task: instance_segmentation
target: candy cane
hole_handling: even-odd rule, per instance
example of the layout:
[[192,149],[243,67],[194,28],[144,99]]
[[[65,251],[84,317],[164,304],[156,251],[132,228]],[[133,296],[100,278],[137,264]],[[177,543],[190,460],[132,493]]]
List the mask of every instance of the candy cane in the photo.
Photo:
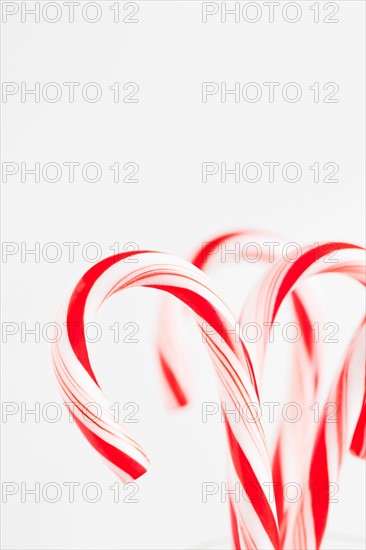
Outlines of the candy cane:
[[[99,307],[108,297],[121,290],[138,286],[164,290],[179,299],[191,309],[208,346],[209,353],[216,371],[219,393],[223,401],[244,407],[250,402],[259,400],[253,369],[243,342],[234,337],[235,318],[217,294],[207,277],[191,264],[165,254],[139,251],[120,254],[101,261],[94,266],[84,275],[75,288],[70,299],[63,304],[59,311],[58,322],[66,323],[67,331],[58,342],[53,343],[53,360],[55,372],[64,400],[82,433],[115,473],[124,481],[136,480],[147,471],[149,461],[141,445],[129,434],[121,423],[115,423],[108,402],[97,381],[89,359],[85,337],[85,324],[95,317]],[[267,498],[262,488],[264,483],[271,481],[271,470],[262,426],[260,422],[248,423],[243,422],[237,423],[226,416],[225,423],[228,440],[229,456],[228,467],[230,484],[239,481],[244,492],[249,498],[244,498],[238,503],[231,501],[230,507],[232,518],[234,544],[236,548],[278,548],[278,530],[275,506]],[[91,401],[100,404],[102,412],[100,418],[92,414],[87,406]],[[123,261],[132,256],[138,262],[133,264]],[[257,498],[249,499],[254,485]]]
[[[313,487],[338,479],[340,468],[346,449],[349,448],[360,457],[364,456],[365,436],[365,408],[364,369],[361,364],[364,354],[363,329],[365,324],[363,320],[349,348],[348,353],[339,377],[329,396],[330,400],[336,403],[340,412],[340,421],[335,425],[327,422],[324,414],[316,435],[314,452],[304,460],[303,468],[304,472],[303,486],[312,490],[306,490],[298,507],[292,507],[292,515],[285,515],[281,509],[282,495],[277,495],[281,540],[281,546],[293,549],[314,547],[319,548],[323,537],[328,513],[328,502],[317,502]],[[280,307],[286,297],[303,279],[312,275],[324,273],[339,273],[349,276],[364,285],[364,262],[350,260],[344,257],[346,253],[355,252],[359,247],[342,243],[324,243],[315,251],[309,248],[292,264],[281,259],[268,274],[265,279],[244,309],[242,319],[250,318],[254,315],[257,320],[268,319],[273,323]],[[283,438],[283,431],[279,440],[274,463],[274,480],[281,487],[286,471],[284,459],[288,451],[288,438]],[[341,260],[335,265],[319,263],[319,259],[323,258],[334,250],[341,251]],[[258,355],[263,362],[267,338],[257,344],[260,349]]]
[[[175,304],[168,297],[163,300],[160,319],[158,338],[159,358],[166,385],[168,389],[167,393],[173,405],[180,406],[188,402],[190,391],[189,379],[186,374],[190,371],[183,340],[182,329],[185,318],[182,314],[182,308]],[[292,387],[296,389],[291,396],[291,400],[301,404],[306,408],[315,402],[321,376],[319,349],[314,345],[311,326],[310,305],[309,300],[301,290],[297,289],[291,295],[294,313],[294,319],[298,321],[302,337],[294,347],[294,363]],[[246,247],[248,260],[256,262],[258,258],[256,247],[260,242],[260,260],[266,264],[271,264],[279,255],[267,245],[272,244],[282,245],[280,237],[262,231],[242,230],[218,236],[202,245],[193,257],[192,263],[205,271],[209,266],[218,264],[218,255],[222,246],[228,246],[230,251],[237,240]],[[294,446],[294,433],[285,422],[280,431],[281,443],[277,443],[273,453],[273,464],[276,480],[282,488],[286,481],[295,479],[303,456],[312,435],[312,427],[303,418],[295,434],[298,440]],[[253,353],[253,365],[260,383],[263,381],[265,346],[255,346],[250,350],[251,358]],[[277,511],[283,531],[287,523],[288,507],[294,509],[293,504],[285,501],[281,490],[276,490]],[[254,319],[257,296],[253,293],[250,297],[252,305],[252,317],[246,316],[247,321]],[[280,458],[280,448],[293,448],[291,453],[286,453]],[[259,319],[259,326],[268,326],[268,319]],[[264,338],[267,343],[267,334]]]
[[[191,392],[189,361],[186,355],[186,347],[182,331],[185,321],[184,310],[180,305],[173,302],[167,296],[162,301],[158,326],[158,354],[169,403],[173,406],[182,406],[188,403]],[[260,230],[238,230],[218,236],[202,244],[201,248],[195,252],[191,261],[197,267],[205,271],[212,265],[218,264],[217,254],[222,246],[232,245],[232,241],[240,239],[240,243],[248,247],[247,255],[249,260],[256,263],[258,258],[255,250],[249,248],[262,242],[260,261],[266,264],[273,262],[277,255],[274,251],[262,252],[266,244],[281,244],[282,239],[275,235]],[[304,297],[302,291],[297,291],[292,294],[294,317],[298,321],[304,337],[299,344],[300,350],[298,356],[307,358],[308,363],[304,365],[300,377],[302,381],[300,388],[311,387],[310,393],[318,386],[319,378],[319,372],[318,365],[319,361],[317,349],[312,345],[311,322],[309,312],[309,304],[305,306]],[[263,376],[264,360],[252,361],[260,383]]]
[[[168,298],[163,301],[158,342],[160,363],[169,391],[167,392],[173,399],[173,405],[183,405],[187,403],[190,390],[189,380],[186,375],[189,371],[184,351],[183,338],[181,329],[184,319],[174,319],[178,314],[177,304],[173,304]],[[298,290],[291,295],[294,312],[294,318],[298,321],[303,337],[294,348],[296,369],[293,373],[293,386],[296,382],[297,392],[290,398],[307,406],[315,402],[321,372],[319,368],[319,351],[312,340],[311,321],[307,300],[302,292]],[[217,254],[222,246],[227,245],[232,250],[233,241],[240,240],[247,248],[248,259],[254,261],[258,260],[255,245],[260,242],[264,244],[259,248],[262,252],[270,243],[281,244],[281,239],[277,236],[260,231],[244,230],[221,235],[203,244],[201,249],[197,251],[193,257],[192,262],[201,269],[206,269],[212,264],[217,264]],[[296,471],[303,454],[303,446],[307,443],[305,431],[309,427],[303,422],[303,432],[299,437],[299,443],[291,455],[283,457],[281,462],[285,463],[284,468],[289,477],[293,478],[291,472]],[[284,425],[281,434],[282,444],[293,443],[293,432],[288,431],[288,426]],[[263,379],[264,363],[263,357],[253,361],[260,383]],[[277,255],[272,247],[268,252],[261,253],[261,261],[267,264],[273,262]],[[286,508],[292,505],[277,496],[277,510],[281,517],[287,513]],[[276,447],[273,458],[276,474],[279,479],[278,449]],[[260,326],[268,325],[268,320],[262,319]],[[282,486],[286,480],[281,478]]]
[[[327,521],[329,506],[329,499],[324,497],[324,493],[328,496],[330,487],[326,484],[338,481],[343,460],[348,449],[360,458],[365,458],[365,402],[366,398],[365,379],[365,320],[363,320],[352,341],[346,356],[344,363],[337,380],[329,394],[328,401],[336,404],[337,416],[336,422],[328,422],[325,411],[319,425],[316,442],[311,460],[310,471],[308,477],[309,488],[307,506],[305,500],[303,505],[302,516],[306,522],[306,514],[311,510],[312,515],[306,523],[314,525],[314,531],[317,549],[320,548]],[[294,533],[300,543],[299,531]],[[325,485],[326,491],[321,492]]]

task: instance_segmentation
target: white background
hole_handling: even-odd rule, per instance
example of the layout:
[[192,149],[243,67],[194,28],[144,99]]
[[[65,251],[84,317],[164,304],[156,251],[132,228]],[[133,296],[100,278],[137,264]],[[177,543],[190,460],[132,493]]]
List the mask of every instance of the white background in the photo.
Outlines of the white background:
[[[162,250],[188,258],[194,249],[213,235],[236,228],[255,227],[282,233],[291,241],[306,243],[329,239],[363,243],[364,124],[364,2],[340,1],[337,24],[324,24],[323,2],[320,7],[321,21],[315,24],[309,2],[300,2],[303,17],[296,23],[285,22],[279,9],[272,24],[262,1],[263,16],[257,23],[221,21],[218,13],[203,24],[201,2],[139,2],[138,24],[113,23],[112,2],[101,2],[102,19],[93,25],[83,20],[78,8],[72,24],[61,1],[62,19],[54,24],[28,17],[22,24],[20,11],[3,24],[3,82],[28,83],[99,82],[104,94],[98,103],[85,102],[78,91],[73,105],[63,96],[58,103],[21,101],[19,93],[3,103],[3,163],[96,162],[103,167],[103,178],[92,184],[79,177],[71,184],[64,175],[58,183],[21,181],[18,173],[3,184],[3,240],[32,248],[38,243],[58,242],[63,252],[58,263],[16,254],[3,263],[3,321],[43,325],[53,320],[62,297],[91,265],[79,252],[87,242],[97,242],[105,258],[114,243],[134,242],[142,249]],[[22,421],[18,413],[3,423],[2,481],[33,483],[96,482],[103,488],[102,500],[92,505],[78,496],[71,505],[65,492],[59,503],[34,503],[32,496],[24,504],[16,494],[3,505],[3,549],[125,549],[214,547],[213,541],[229,535],[227,508],[218,498],[201,503],[201,481],[225,481],[225,447],[223,427],[217,416],[204,425],[201,421],[201,402],[217,400],[210,364],[196,336],[191,355],[195,373],[195,401],[188,409],[168,414],[164,407],[154,351],[154,327],[159,296],[154,292],[135,291],[108,302],[98,317],[106,336],[90,350],[97,374],[112,401],[139,403],[139,423],[131,427],[149,453],[153,467],[139,482],[138,504],[114,503],[110,486],[117,480],[64,415],[59,423]],[[29,336],[23,344],[19,333],[9,339],[3,350],[3,401],[24,402],[30,407],[56,401],[61,404],[51,366],[49,342]],[[340,482],[339,503],[332,505],[329,532],[362,538],[364,506],[364,466],[349,456]],[[287,183],[280,177],[272,184],[264,174],[260,182],[221,183],[218,177],[201,182],[201,162],[296,162],[303,167],[303,178],[298,183]],[[324,318],[340,324],[340,342],[329,354],[339,362],[362,308],[361,295],[353,286],[340,281],[317,293],[329,308]],[[259,82],[264,96],[258,103],[219,101],[219,94],[202,103],[200,86],[206,81],[234,83]],[[212,273],[227,299],[237,309],[258,271],[248,267]],[[299,82],[304,94],[297,104],[283,101],[279,87],[274,103],[268,102],[263,82]],[[139,324],[139,344],[114,344],[109,326],[116,321]],[[114,103],[109,86],[116,82],[138,82],[138,104]],[[139,164],[139,183],[114,183],[109,168],[114,162]],[[314,183],[309,165],[337,162],[339,183]],[[314,103],[310,85],[338,82],[338,103]],[[71,263],[64,242],[80,242]],[[353,540],[346,548],[358,547]]]

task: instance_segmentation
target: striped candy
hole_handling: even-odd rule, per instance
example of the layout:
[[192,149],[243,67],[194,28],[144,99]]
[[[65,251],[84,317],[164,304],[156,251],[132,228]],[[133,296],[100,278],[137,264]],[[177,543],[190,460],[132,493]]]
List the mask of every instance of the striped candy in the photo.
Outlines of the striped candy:
[[[291,398],[306,407],[319,397],[319,383],[322,373],[319,351],[312,340],[309,294],[303,290],[305,278],[326,273],[342,274],[364,284],[364,262],[357,257],[361,250],[356,246],[343,243],[325,243],[315,248],[307,247],[294,262],[280,257],[268,271],[262,282],[251,293],[242,311],[241,324],[254,321],[264,328],[264,335],[251,350],[251,357],[237,329],[236,320],[202,270],[216,248],[235,239],[256,241],[271,238],[262,233],[248,232],[235,232],[218,237],[205,244],[193,259],[194,265],[168,255],[154,252],[128,252],[105,259],[94,266],[80,280],[70,298],[60,309],[58,321],[67,325],[67,332],[53,347],[54,368],[65,401],[84,435],[116,474],[125,482],[136,479],[146,472],[149,462],[143,449],[120,422],[115,424],[108,401],[98,383],[89,360],[85,337],[85,324],[92,321],[104,300],[119,290],[139,286],[163,290],[185,304],[191,310],[206,343],[216,373],[220,400],[228,409],[237,408],[251,410],[249,403],[260,403],[268,337],[283,302],[290,296],[295,317],[304,335],[295,347]],[[296,441],[287,423],[282,423],[273,452],[268,449],[261,421],[250,422],[240,417],[239,423],[224,414],[228,445],[228,484],[231,489],[240,484],[246,497],[237,502],[230,498],[230,509],[234,547],[238,549],[291,549],[320,548],[328,516],[328,499],[319,498],[320,487],[329,494],[328,482],[337,480],[345,453],[349,449],[357,456],[365,459],[365,348],[363,319],[352,341],[326,401],[337,403],[337,423],[328,423],[325,411],[318,424],[302,421],[297,427]],[[187,383],[188,363],[184,358],[184,346],[172,320],[172,303],[164,300],[159,333],[159,359],[173,405],[184,405],[188,400],[190,388]],[[283,499],[281,486],[295,474],[302,487],[302,497],[296,505],[289,506]],[[276,502],[272,503],[263,490],[264,484],[274,482]],[[102,407],[102,416],[96,417],[86,405],[95,401]],[[334,250],[338,251],[338,264],[325,263],[324,259]],[[132,255],[137,263],[126,262]],[[178,306],[178,323],[182,314]],[[271,258],[261,256],[267,263]]]
[[[332,488],[326,484],[336,481],[345,452],[348,448],[357,456],[365,459],[365,376],[362,361],[364,357],[364,324],[363,320],[354,341],[350,345],[347,359],[334,387],[328,396],[327,403],[334,403],[341,418],[335,425],[326,421],[325,411],[319,426],[304,416],[295,426],[284,421],[280,426],[277,441],[272,458],[272,466],[280,534],[281,547],[290,549],[319,548],[324,534],[328,511],[327,492]],[[360,282],[364,283],[364,262],[354,262],[336,260],[336,264],[326,263],[327,257],[333,260],[334,252],[355,253],[358,247],[341,243],[330,242],[306,248],[295,262],[280,257],[258,289],[250,294],[241,316],[241,325],[255,321],[257,326],[264,327],[265,333],[254,348],[249,350],[259,383],[263,377],[267,343],[281,305],[287,296],[291,297],[295,317],[301,329],[302,337],[294,347],[294,367],[292,373],[290,400],[300,405],[304,411],[320,399],[319,389],[322,376],[319,345],[314,344],[311,318],[309,314],[309,294],[303,292],[304,280],[307,276],[322,273],[338,273],[350,276]],[[186,404],[189,392],[182,368],[187,366],[181,360],[181,355],[172,353],[180,344],[181,337],[172,321],[172,304],[166,299],[163,305],[158,344],[159,354],[165,377],[176,405]],[[237,240],[246,243],[274,242],[274,236],[264,236],[263,232],[239,231],[217,237],[203,245],[193,258],[192,262],[203,270],[209,265],[218,263],[216,254],[222,244],[229,244],[228,249],[233,250],[232,243]],[[299,482],[303,497],[295,504],[284,499],[283,488],[285,482]],[[337,453],[338,461],[332,460],[329,468],[325,461]],[[261,259],[268,262],[274,260],[262,254]],[[252,260],[256,260],[256,251],[254,246]],[[326,445],[325,439],[333,441],[333,445]],[[335,440],[339,441],[338,448],[334,451]],[[322,498],[317,494],[322,487]],[[185,396],[182,400],[177,399],[178,395]],[[358,349],[358,360],[354,359]],[[355,384],[359,391],[353,389]],[[174,379],[174,385],[169,384]],[[313,454],[308,450],[314,449]]]
[[[168,298],[163,298],[162,303],[158,328],[158,353],[163,376],[171,397],[170,401],[173,406],[182,406],[188,402],[191,391],[188,374],[189,366],[184,350],[185,349],[181,327],[184,322],[184,309],[179,304],[175,304]],[[250,244],[261,246],[261,254],[260,261],[268,265],[278,257],[278,253],[267,244],[270,243],[282,244],[282,240],[277,236],[260,231],[246,230],[240,230],[218,236],[203,244],[201,248],[194,254],[191,261],[197,267],[206,272],[211,266],[220,266],[220,256],[216,256],[221,246],[226,246],[232,250],[234,243],[244,244],[247,248],[246,257],[247,261],[257,263],[257,255],[256,248],[251,249]],[[306,372],[303,382],[312,388],[318,385],[319,372],[316,367],[318,363],[317,350],[313,344],[309,306],[305,306],[306,300],[301,291],[293,291],[291,296],[293,304],[294,316],[300,327],[304,336],[299,343],[300,348],[305,346],[305,350],[300,349],[300,355],[309,356],[312,367],[311,372],[313,379],[309,381],[310,373]],[[252,361],[259,383],[263,376],[264,360]],[[267,327],[267,338],[271,329]],[[228,259],[234,259],[230,254]],[[254,354],[258,351],[254,349]]]
[[[123,424],[114,422],[108,401],[98,383],[89,360],[84,331],[85,324],[94,319],[99,307],[109,297],[118,291],[129,288],[139,286],[162,290],[176,297],[191,309],[198,325],[204,336],[217,377],[219,395],[224,402],[245,407],[248,403],[259,399],[253,369],[242,340],[238,341],[234,333],[235,319],[205,275],[190,263],[161,253],[140,251],[120,254],[101,261],[90,269],[77,284],[69,300],[60,309],[58,322],[67,324],[67,333],[53,347],[53,361],[57,378],[65,403],[72,403],[71,413],[86,438],[118,476],[125,482],[139,478],[148,468],[148,459],[141,445],[128,433]],[[279,548],[276,509],[263,492],[264,482],[271,482],[271,470],[263,428],[260,422],[251,423],[243,422],[237,423],[228,416],[225,421],[229,449],[228,472],[228,483],[231,488],[238,481],[248,497],[241,499],[239,503],[231,501],[230,507],[234,529],[234,540],[236,548]],[[97,402],[103,411],[99,419],[88,412],[89,422],[84,417],[89,402]],[[138,263],[130,263],[122,261],[133,255]],[[254,486],[260,498],[250,498]]]
[[[349,449],[359,457],[365,457],[365,363],[364,320],[363,318],[350,345],[345,360],[326,401],[335,404],[337,413],[337,422],[327,422],[327,412],[324,412],[319,424],[309,423],[296,426],[299,439],[294,440],[293,433],[285,422],[281,429],[273,461],[273,476],[275,485],[280,489],[276,496],[280,533],[280,541],[283,548],[299,549],[308,548],[320,548],[325,529],[329,506],[330,483],[338,481],[340,469],[345,453]],[[265,318],[273,324],[280,308],[286,297],[306,279],[311,276],[330,273],[345,275],[364,285],[365,281],[365,270],[363,251],[354,245],[337,242],[328,242],[320,245],[315,249],[309,246],[293,263],[280,259],[267,274],[263,282],[252,295],[250,301],[244,308],[242,314],[242,322],[249,318],[261,323]],[[286,458],[290,449],[298,461],[298,478],[303,489],[303,497],[297,504],[286,507],[280,490],[288,477],[286,469]],[[315,370],[311,370],[311,361],[308,365],[312,384],[306,385],[306,361],[301,363],[301,357],[296,372],[296,376],[300,384],[294,385],[296,399],[308,401],[318,399]],[[261,363],[259,369],[263,368],[267,339],[263,338],[257,345],[259,349],[257,355]],[[337,251],[337,263],[329,263],[325,261],[328,255]],[[299,448],[304,457],[299,461]],[[319,489],[323,493],[319,497]],[[309,388],[305,393],[303,388]]]

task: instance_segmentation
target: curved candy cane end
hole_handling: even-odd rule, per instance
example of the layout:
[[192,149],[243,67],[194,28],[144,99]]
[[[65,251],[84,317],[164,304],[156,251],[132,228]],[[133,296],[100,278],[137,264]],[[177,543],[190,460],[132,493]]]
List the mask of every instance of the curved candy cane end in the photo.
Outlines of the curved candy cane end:
[[355,456],[362,459],[366,459],[366,401],[364,401],[361,411],[354,433],[350,447],[350,452]]
[[179,383],[177,378],[174,373],[174,370],[172,369],[162,353],[160,351],[159,356],[159,360],[162,373],[170,391],[171,397],[169,401],[171,408],[178,408],[186,406],[190,402],[184,391],[182,387]]

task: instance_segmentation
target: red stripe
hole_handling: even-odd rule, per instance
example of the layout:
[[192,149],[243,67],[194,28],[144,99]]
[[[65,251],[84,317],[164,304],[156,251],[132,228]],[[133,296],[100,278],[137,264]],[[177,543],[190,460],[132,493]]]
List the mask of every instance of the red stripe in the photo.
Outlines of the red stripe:
[[311,462],[309,480],[311,494],[312,508],[316,541],[316,548],[319,549],[324,535],[327,520],[329,505],[329,492],[324,499],[324,489],[329,490],[329,478],[327,462],[327,451],[325,433],[325,417],[322,418],[322,425],[315,446]]
[[[273,322],[277,314],[279,307],[289,291],[306,269],[307,269],[315,262],[319,259],[336,250],[351,248],[352,249],[362,249],[355,245],[344,243],[326,243],[321,245],[316,249],[311,249],[306,252],[295,261],[287,272],[278,290],[272,317],[272,322]],[[331,246],[333,250],[329,250]]]
[[128,455],[102,439],[97,435],[86,427],[74,414],[73,416],[76,423],[88,441],[101,455],[124,472],[131,476],[131,478],[136,479],[143,475],[147,470],[140,464],[134,460]]
[[299,320],[303,333],[305,345],[309,356],[312,357],[313,351],[313,338],[310,319],[306,310],[303,303],[297,293],[294,290],[292,296],[295,312]]
[[283,518],[284,508],[284,503],[283,490],[284,482],[282,474],[282,464],[280,455],[281,443],[280,438],[277,443],[273,459],[272,466],[273,483],[276,505],[278,520],[280,532]]
[[276,522],[266,497],[248,460],[242,450],[232,431],[226,416],[224,412],[225,418],[225,424],[228,437],[230,451],[234,466],[239,479],[251,502],[257,514],[275,549],[279,550],[279,537]]
[[350,451],[355,455],[361,458],[366,459],[365,437],[366,439],[366,393],[365,396],[360,415],[355,429],[350,448]]
[[179,406],[184,406],[189,402],[182,388],[178,382],[177,379],[169,365],[162,354],[160,352],[159,356],[160,364],[165,377],[170,387]]
[[67,315],[67,327],[69,340],[75,355],[96,384],[98,384],[92,369],[87,350],[84,332],[84,314],[85,304],[89,293],[96,280],[110,267],[119,261],[136,254],[142,253],[144,251],[130,251],[106,258],[95,265],[85,273],[76,286],[70,300]]
[[239,236],[243,237],[246,232],[231,232],[233,233],[228,233],[215,238],[208,242],[202,244],[202,247],[200,251],[198,251],[191,261],[198,268],[203,270],[204,265],[208,261],[208,257],[216,254],[218,246],[228,240],[234,237]]
[[222,338],[235,354],[237,350],[234,340],[233,340],[225,329],[225,324],[215,308],[204,298],[195,292],[185,288],[163,285],[144,285],[144,286],[161,290],[168,292],[175,296],[190,307],[195,313],[206,321]]

